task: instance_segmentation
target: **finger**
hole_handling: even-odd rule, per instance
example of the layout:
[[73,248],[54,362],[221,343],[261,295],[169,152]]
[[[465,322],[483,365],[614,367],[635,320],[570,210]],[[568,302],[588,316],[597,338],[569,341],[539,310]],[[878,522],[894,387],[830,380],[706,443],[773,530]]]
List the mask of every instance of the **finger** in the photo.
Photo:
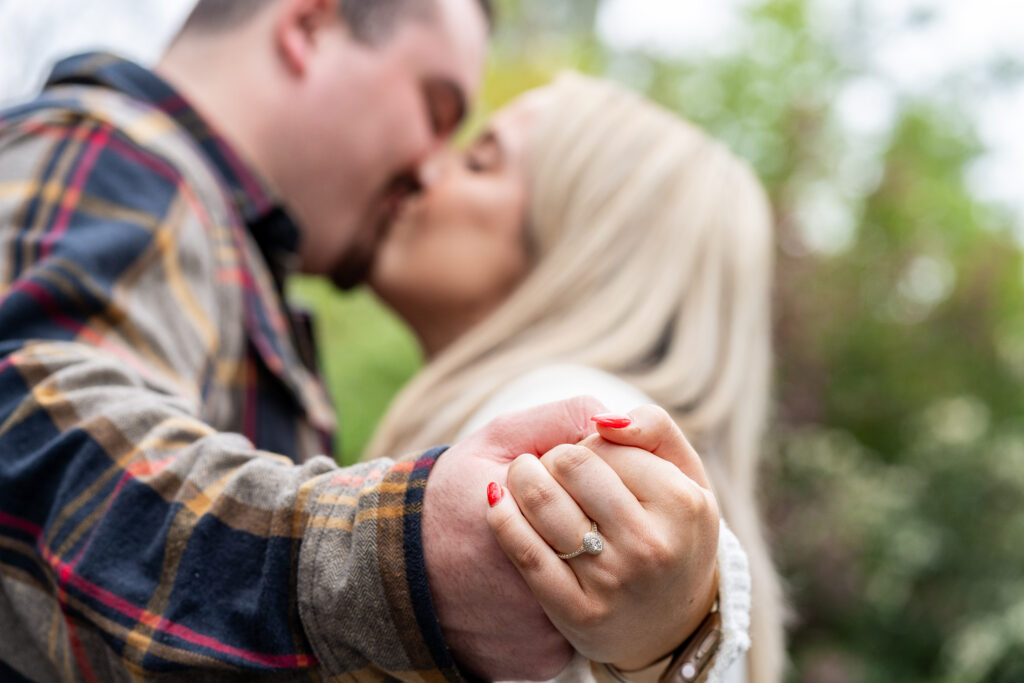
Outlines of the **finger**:
[[674,465],[703,488],[710,489],[710,484],[700,457],[676,424],[665,410],[655,405],[637,407],[629,413],[630,423],[624,426],[615,426],[619,423],[609,418],[597,421],[597,432],[606,440],[619,445],[635,447],[652,453]]
[[[568,563],[560,559],[524,516],[512,495],[506,489],[492,485],[488,492],[490,507],[487,514],[487,521],[499,545],[519,572],[549,616],[560,613],[581,599],[582,590],[574,572]],[[500,493],[498,500],[494,500],[493,492]]]
[[718,513],[717,501],[712,491],[701,486],[672,464],[646,451],[609,443],[599,436],[595,435],[580,443],[587,444],[591,451],[612,469],[645,510],[659,510],[670,515],[671,519],[687,519],[692,520],[709,515],[717,517]]
[[569,493],[559,483],[536,457],[531,454],[525,454],[516,459],[509,467],[507,476],[508,488],[526,519],[555,554],[568,554],[578,549],[584,534],[592,529],[592,522]]
[[593,435],[580,442],[580,447],[586,447],[610,468],[632,494],[641,502],[646,502],[654,494],[670,485],[677,486],[687,482],[698,488],[700,487],[675,465],[647,451],[635,447],[623,446],[608,441],[599,435]]
[[[543,455],[540,462],[553,480],[554,484],[568,494],[589,520],[597,522],[603,533],[613,538],[632,532],[644,511],[634,494],[623,480],[605,461],[589,448],[579,445],[560,445]],[[594,435],[589,440],[600,440],[600,436]]]
[[493,420],[482,429],[489,430],[490,441],[510,453],[531,453],[538,456],[563,443],[576,443],[587,436],[595,433],[596,429],[589,417],[606,409],[596,398],[589,396],[579,396],[573,398],[534,407],[526,410],[509,413]]

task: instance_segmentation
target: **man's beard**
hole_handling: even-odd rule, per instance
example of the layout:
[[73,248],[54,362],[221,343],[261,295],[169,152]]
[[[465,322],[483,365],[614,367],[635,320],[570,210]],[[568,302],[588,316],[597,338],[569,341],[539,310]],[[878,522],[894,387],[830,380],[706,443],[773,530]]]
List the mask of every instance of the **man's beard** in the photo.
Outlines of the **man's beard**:
[[394,217],[386,212],[379,212],[373,218],[373,228],[362,235],[360,240],[353,244],[344,252],[331,273],[330,277],[335,286],[343,290],[349,290],[367,281],[372,271],[379,250],[391,228]]
[[331,274],[331,279],[335,286],[343,290],[349,290],[366,281],[370,274],[376,257],[376,246],[381,240],[376,240],[371,248],[363,245],[356,246],[346,251]]
[[422,189],[417,178],[409,173],[398,177],[390,183],[382,201],[377,204],[373,213],[364,224],[369,224],[374,227],[366,232],[366,237],[352,245],[342,256],[331,274],[332,282],[339,288],[345,290],[351,289],[366,281],[371,273],[378,251],[396,219],[399,205],[411,195]]

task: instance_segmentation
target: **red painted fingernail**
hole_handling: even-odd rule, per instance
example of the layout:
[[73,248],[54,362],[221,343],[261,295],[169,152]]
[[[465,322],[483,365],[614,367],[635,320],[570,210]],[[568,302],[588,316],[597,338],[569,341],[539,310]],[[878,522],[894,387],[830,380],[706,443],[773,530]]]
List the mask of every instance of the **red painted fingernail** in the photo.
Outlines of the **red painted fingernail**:
[[590,419],[600,426],[608,428],[619,429],[627,427],[632,423],[632,418],[624,415],[609,413],[595,415]]
[[503,491],[501,486],[495,482],[490,482],[487,487],[487,496],[490,507],[494,507],[499,502],[503,496]]

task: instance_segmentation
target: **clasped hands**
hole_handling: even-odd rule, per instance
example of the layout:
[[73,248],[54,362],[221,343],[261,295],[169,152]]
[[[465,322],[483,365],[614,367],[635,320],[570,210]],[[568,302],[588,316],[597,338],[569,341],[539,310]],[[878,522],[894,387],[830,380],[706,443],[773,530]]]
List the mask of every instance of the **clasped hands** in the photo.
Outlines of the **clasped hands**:
[[[624,428],[595,427],[589,417],[604,410],[596,400],[582,397],[501,417],[458,444],[438,460],[428,482],[423,514],[424,554],[436,612],[452,653],[467,672],[492,680],[553,678],[568,663],[574,649],[593,661],[608,662],[623,670],[640,669],[670,652],[691,634],[710,609],[718,589],[714,578],[720,514],[700,458],[665,411],[649,405],[631,411],[632,423]],[[556,555],[575,551],[594,521],[605,544],[601,553],[562,560]],[[501,498],[488,510],[484,492],[491,481],[501,486]]]

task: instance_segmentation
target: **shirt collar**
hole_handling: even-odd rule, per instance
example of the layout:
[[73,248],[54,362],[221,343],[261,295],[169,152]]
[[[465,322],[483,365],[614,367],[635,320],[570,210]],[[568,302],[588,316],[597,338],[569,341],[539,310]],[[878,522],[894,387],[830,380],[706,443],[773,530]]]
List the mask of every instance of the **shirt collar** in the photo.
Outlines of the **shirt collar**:
[[236,208],[277,276],[293,269],[300,235],[297,226],[278,204],[262,179],[198,113],[188,102],[165,81],[153,72],[132,62],[108,53],[94,52],[74,56],[58,61],[45,86],[71,84],[103,86],[116,90],[153,106],[174,119],[196,142],[221,176]]

